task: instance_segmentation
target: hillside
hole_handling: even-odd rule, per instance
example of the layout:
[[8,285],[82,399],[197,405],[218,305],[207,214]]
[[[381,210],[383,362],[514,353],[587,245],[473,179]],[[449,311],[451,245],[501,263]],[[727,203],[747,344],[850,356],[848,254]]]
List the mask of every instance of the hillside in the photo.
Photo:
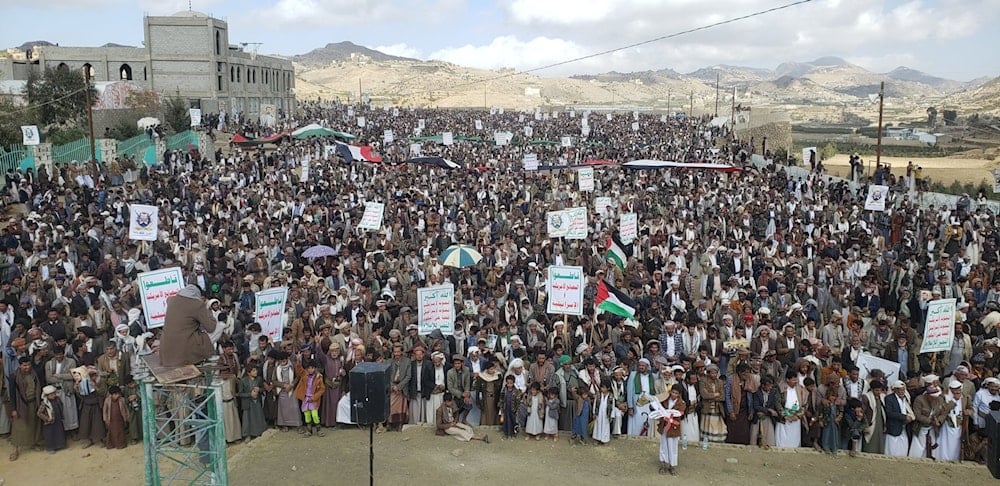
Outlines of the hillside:
[[347,41],[335,43],[329,43],[323,47],[312,50],[304,54],[292,56],[292,60],[305,66],[316,67],[327,66],[332,63],[353,60],[368,60],[380,62],[391,61],[415,61],[412,59],[390,55]]

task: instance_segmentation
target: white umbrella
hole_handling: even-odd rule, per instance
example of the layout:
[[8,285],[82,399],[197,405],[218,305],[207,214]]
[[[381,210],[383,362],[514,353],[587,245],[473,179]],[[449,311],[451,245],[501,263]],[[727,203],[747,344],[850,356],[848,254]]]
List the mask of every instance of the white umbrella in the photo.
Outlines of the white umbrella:
[[137,126],[142,129],[145,129],[149,127],[153,127],[161,125],[160,120],[154,117],[145,117],[137,120]]

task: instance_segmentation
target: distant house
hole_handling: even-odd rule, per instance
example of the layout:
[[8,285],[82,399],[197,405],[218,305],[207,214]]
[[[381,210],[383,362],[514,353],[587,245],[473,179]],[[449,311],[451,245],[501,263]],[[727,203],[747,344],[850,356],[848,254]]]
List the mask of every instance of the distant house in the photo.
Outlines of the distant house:
[[903,140],[909,139],[913,134],[913,129],[909,128],[899,127],[886,127],[884,129],[883,136],[885,137]]
[[937,143],[938,139],[938,135],[924,132],[917,132],[913,134],[916,138],[918,140],[922,143],[933,145]]

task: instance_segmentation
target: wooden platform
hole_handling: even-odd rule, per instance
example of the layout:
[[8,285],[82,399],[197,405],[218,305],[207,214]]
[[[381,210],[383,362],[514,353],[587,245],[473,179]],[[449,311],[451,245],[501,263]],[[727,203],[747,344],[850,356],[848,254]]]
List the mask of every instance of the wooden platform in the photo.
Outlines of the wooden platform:
[[195,365],[187,365],[179,367],[165,367],[160,364],[160,359],[158,354],[153,353],[141,357],[152,374],[160,384],[174,384],[201,377],[203,374]]

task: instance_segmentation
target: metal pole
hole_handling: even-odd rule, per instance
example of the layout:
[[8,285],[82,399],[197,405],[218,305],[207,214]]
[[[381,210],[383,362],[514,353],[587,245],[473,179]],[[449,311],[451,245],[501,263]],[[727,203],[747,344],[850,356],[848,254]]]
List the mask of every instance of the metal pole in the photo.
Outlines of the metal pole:
[[732,139],[735,140],[737,139],[736,132],[735,105],[736,97],[736,91],[737,89],[735,85],[733,88],[732,104],[731,113],[730,125],[732,132]]
[[96,161],[96,153],[94,133],[92,110],[90,94],[91,85],[90,84],[90,70],[93,68],[89,67],[84,68],[86,108],[88,123],[90,149],[89,153],[92,161]]
[[140,385],[143,392],[140,403],[142,408],[143,428],[143,446],[145,453],[145,484],[148,486],[159,486],[160,482],[158,462],[159,457],[156,452],[155,442],[157,438],[156,421],[153,399],[153,378],[146,378]]
[[369,424],[369,462],[370,486],[374,486],[374,451],[373,446],[374,428],[374,424]]
[[[879,107],[878,128],[877,139],[876,162],[876,167],[880,166],[881,147],[882,143],[883,119],[884,81],[880,83],[879,102]],[[869,178],[871,175],[870,163],[869,165]]]
[[717,71],[716,91],[716,95],[715,106],[713,117],[717,117],[718,115],[719,99],[719,87],[720,75]]

